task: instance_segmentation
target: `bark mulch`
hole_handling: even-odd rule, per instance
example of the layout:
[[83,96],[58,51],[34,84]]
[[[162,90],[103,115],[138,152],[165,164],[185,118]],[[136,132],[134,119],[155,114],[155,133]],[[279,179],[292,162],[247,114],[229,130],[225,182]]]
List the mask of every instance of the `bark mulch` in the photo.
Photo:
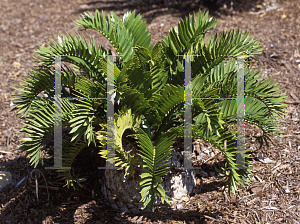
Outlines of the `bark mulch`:
[[[1,10],[0,35],[0,95],[0,170],[12,173],[12,183],[0,190],[0,223],[300,223],[300,183],[299,179],[300,145],[299,115],[300,111],[300,48],[299,44],[300,34],[300,2],[296,0],[229,1],[225,0],[186,1],[178,2],[174,0],[169,5],[157,0],[141,1],[123,1],[43,0],[1,0],[0,5]],[[254,162],[253,170],[254,174],[252,186],[244,188],[240,187],[236,195],[229,198],[221,192],[222,183],[212,176],[212,164],[219,159],[208,153],[208,158],[214,157],[201,165],[203,171],[197,175],[197,192],[182,209],[135,215],[119,213],[106,204],[101,195],[100,187],[103,182],[103,172],[96,169],[104,164],[97,154],[97,148],[88,148],[82,151],[74,163],[74,172],[86,178],[82,188],[78,188],[74,191],[63,186],[65,181],[57,177],[57,173],[44,168],[53,165],[53,150],[49,142],[49,149],[43,153],[44,165],[39,164],[37,168],[43,173],[47,182],[48,190],[41,174],[38,180],[38,200],[34,178],[37,174],[29,164],[29,159],[24,157],[25,153],[18,151],[17,146],[22,143],[21,138],[25,137],[20,131],[23,127],[15,112],[10,112],[12,104],[10,96],[18,92],[11,87],[19,84],[33,65],[32,58],[39,46],[62,34],[80,32],[73,22],[84,12],[92,12],[96,9],[104,10],[105,14],[113,10],[119,17],[129,10],[136,9],[147,22],[147,26],[152,36],[152,44],[161,39],[178,21],[199,8],[203,10],[210,10],[210,14],[221,19],[213,33],[231,29],[240,29],[250,32],[264,47],[263,54],[256,57],[261,61],[255,63],[254,67],[260,71],[263,77],[274,77],[289,97],[286,100],[289,109],[281,122],[285,133],[274,139],[277,145],[265,146],[260,150],[253,138],[262,132],[255,127],[247,124],[246,131]],[[86,31],[79,34],[88,38],[92,37],[106,48],[112,47],[102,35],[94,31]],[[209,149],[209,145],[203,142],[199,146],[201,150]]]

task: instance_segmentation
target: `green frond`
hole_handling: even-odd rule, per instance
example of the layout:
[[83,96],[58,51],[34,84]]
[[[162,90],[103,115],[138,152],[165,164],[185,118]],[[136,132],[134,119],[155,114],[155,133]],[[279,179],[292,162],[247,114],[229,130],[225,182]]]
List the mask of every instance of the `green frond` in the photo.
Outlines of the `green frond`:
[[[36,100],[32,101],[32,107],[30,111],[29,117],[27,117],[26,122],[22,124],[26,126],[21,132],[25,133],[29,137],[20,139],[26,141],[20,145],[19,149],[26,152],[26,157],[31,157],[30,162],[32,164],[36,167],[40,160],[42,145],[45,139],[48,138],[54,129],[54,106],[50,102],[45,99],[41,98],[41,99],[36,98]],[[62,110],[63,114],[62,119],[62,126],[66,126],[68,123],[68,121],[71,117],[71,113],[75,108],[75,106],[67,102],[62,103]]]
[[166,83],[170,83],[169,80],[169,70],[167,62],[167,57],[163,50],[163,45],[161,41],[158,41],[154,47],[152,52],[151,55],[150,71],[152,78],[152,88],[155,89],[160,90]]
[[[240,55],[242,55],[246,58],[254,54],[258,54],[262,49],[258,49],[259,45],[258,41],[252,40],[249,38],[248,33],[243,36],[239,30],[235,33],[233,29],[232,31],[226,32],[224,31],[220,36],[216,34],[210,39],[206,43],[203,41],[195,43],[194,49],[196,49],[193,54],[198,56],[193,57],[193,68],[192,72],[196,75],[199,74],[203,74],[209,72],[209,71],[227,58],[231,56],[235,58]],[[247,51],[247,49],[254,49],[251,51]]]
[[[92,77],[102,84],[106,84],[107,64],[107,56],[109,52],[105,50],[102,46],[96,47],[95,43],[91,45],[85,39],[83,40],[77,36],[73,36],[70,34],[68,34],[68,38],[64,36],[60,43],[58,43],[52,39],[53,45],[47,44],[51,48],[41,47],[36,52],[38,53],[39,57],[36,58],[38,62],[42,65],[47,66],[53,66],[55,63],[55,59],[56,55],[61,55],[61,62],[68,62],[75,65],[85,72],[90,80]],[[120,72],[117,66],[114,66],[114,70],[116,77]]]
[[150,119],[152,121],[157,121],[158,117],[158,113],[156,107],[153,107],[149,100],[145,99],[144,93],[140,93],[138,90],[134,89],[129,89],[122,94],[122,99],[120,104],[125,106],[125,105],[129,108],[131,108],[134,113],[139,116],[144,115],[146,116],[149,123]]
[[17,115],[18,114],[22,113],[24,114],[20,117],[22,118],[26,117],[32,106],[32,101],[36,98],[38,94],[45,90],[48,90],[53,89],[54,85],[54,81],[51,72],[42,68],[40,68],[32,72],[32,74],[28,74],[29,78],[22,81],[26,84],[21,84],[20,87],[22,88],[16,88],[14,89],[19,90],[22,92],[11,96],[18,96],[14,98],[13,97],[15,107],[11,111],[18,109]]
[[[209,142],[218,148],[222,153],[225,159],[225,167],[220,170],[215,167],[215,170],[223,176],[217,178],[226,178],[225,187],[228,187],[229,191],[229,197],[231,192],[235,193],[237,189],[237,185],[242,185],[243,187],[245,182],[248,186],[251,181],[250,176],[252,173],[250,167],[252,163],[249,159],[251,159],[250,155],[244,154],[251,149],[247,149],[244,151],[238,152],[236,146],[236,130],[232,129],[236,124],[227,124],[221,131],[219,128],[220,138],[214,135],[210,135],[208,138],[204,139]],[[236,158],[237,153],[242,153],[241,155],[244,155],[245,161],[243,165],[246,169],[239,169],[236,167],[237,163]],[[225,149],[224,143],[225,139],[227,143],[227,147]]]
[[141,149],[138,153],[143,160],[143,167],[144,173],[140,174],[141,178],[138,186],[142,188],[141,193],[141,202],[143,202],[145,207],[149,204],[151,210],[154,211],[154,205],[155,197],[158,196],[162,199],[162,202],[166,201],[168,203],[171,198],[165,195],[165,191],[160,184],[162,181],[162,177],[168,174],[169,169],[168,164],[171,162],[168,162],[172,150],[171,146],[175,143],[175,136],[169,133],[165,133],[160,136],[155,142],[153,147],[152,142],[148,135],[141,129],[139,128],[135,136],[138,138],[140,147]]
[[123,66],[129,60],[133,57],[134,53],[131,47],[139,46],[147,48],[151,51],[154,46],[149,46],[151,39],[151,35],[148,36],[149,31],[146,31],[146,22],[142,22],[140,14],[135,17],[135,9],[132,13],[128,11],[123,17],[123,22],[113,11],[110,16],[108,13],[107,20],[102,9],[102,19],[100,13],[97,9],[94,16],[90,13],[85,13],[79,21],[78,19],[75,23],[76,25],[85,29],[93,29],[102,33],[112,44],[117,51],[119,55],[122,55],[123,60]]
[[164,44],[171,49],[175,56],[176,55],[188,53],[193,43],[197,40],[204,38],[204,34],[215,27],[218,21],[212,18],[208,19],[208,12],[202,14],[199,9],[198,15],[196,20],[194,19],[195,15],[194,12],[192,16],[190,15],[183,20],[181,19],[178,25],[178,30],[175,30],[175,28],[171,28],[168,35],[164,40]]
[[90,100],[81,100],[77,102],[77,109],[73,110],[73,114],[72,112],[73,117],[69,122],[72,129],[69,133],[74,133],[73,137],[70,141],[75,141],[75,145],[82,137],[83,135],[84,139],[88,141],[88,146],[92,141],[96,146],[95,140],[95,136],[93,124],[96,118],[95,113],[96,115],[96,110],[93,106],[94,102]]
[[151,95],[155,90],[152,89],[152,79],[150,69],[151,53],[147,48],[139,47],[133,47],[135,54],[133,58],[129,61],[127,63],[126,67],[124,67],[128,80],[128,88],[135,89],[139,91],[140,92],[144,93],[145,97],[145,98],[149,98]]
[[75,85],[76,92],[81,91],[79,92],[83,94],[86,96],[91,98],[100,97],[106,97],[106,89],[103,85],[96,81],[92,82],[92,81],[83,76],[80,80],[79,79]]
[[183,121],[178,123],[174,121],[176,115],[178,115],[173,112],[180,111],[184,104],[184,88],[181,86],[175,86],[167,84],[159,91],[154,93],[149,101],[152,108],[157,108],[157,113],[160,115],[153,120],[152,117],[145,114],[146,119],[152,128],[155,132],[154,139],[156,139],[162,132],[166,132],[168,129],[172,128],[175,123],[179,125],[183,125]]

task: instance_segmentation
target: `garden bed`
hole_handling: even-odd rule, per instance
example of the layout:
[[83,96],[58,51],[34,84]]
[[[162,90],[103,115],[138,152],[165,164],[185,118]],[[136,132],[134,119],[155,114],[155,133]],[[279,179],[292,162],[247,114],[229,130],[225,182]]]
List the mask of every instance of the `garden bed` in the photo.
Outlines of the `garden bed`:
[[[235,1],[231,9],[230,1],[223,1],[220,7],[213,8],[212,1],[204,1],[206,5],[198,3],[190,8],[187,0],[186,7],[170,6],[166,8],[157,1],[150,1],[148,5],[139,1],[131,2],[117,1],[113,4],[99,1],[93,2],[66,0],[63,5],[60,1],[12,1],[4,0],[0,2],[1,9],[0,40],[2,52],[0,63],[0,133],[0,150],[10,153],[0,153],[1,170],[11,172],[13,182],[0,192],[0,223],[149,223],[283,223],[293,223],[300,222],[299,210],[300,198],[299,172],[300,154],[299,109],[300,89],[299,80],[300,74],[299,17],[300,6],[298,0],[280,1],[273,3],[266,1]],[[97,148],[90,148],[83,151],[76,161],[76,172],[86,178],[82,188],[75,191],[63,187],[64,181],[57,178],[57,174],[44,168],[53,165],[53,160],[45,158],[45,165],[36,167],[45,175],[49,187],[50,203],[42,178],[39,179],[39,203],[36,199],[35,182],[28,179],[33,167],[28,165],[29,159],[16,149],[24,135],[18,131],[23,127],[15,112],[9,112],[11,105],[10,97],[17,92],[11,87],[17,85],[34,64],[31,59],[39,45],[49,41],[50,36],[55,38],[61,33],[77,31],[72,21],[85,11],[94,12],[95,8],[102,9],[107,13],[113,10],[118,16],[129,10],[133,10],[134,5],[147,21],[147,26],[152,34],[152,44],[158,41],[187,13],[198,11],[199,7],[204,10],[211,8],[211,15],[219,17],[220,21],[214,32],[240,28],[251,33],[264,47],[263,54],[257,57],[261,61],[254,64],[264,77],[274,77],[289,96],[287,116],[281,121],[285,132],[280,139],[273,139],[279,144],[258,150],[258,144],[253,142],[253,137],[248,140],[255,163],[253,167],[254,174],[252,186],[244,189],[240,186],[236,196],[229,198],[221,192],[222,181],[210,176],[217,157],[197,165],[202,167],[202,173],[198,173],[196,194],[179,210],[159,211],[137,215],[130,215],[116,212],[105,203],[100,191],[103,178],[103,170],[99,171],[96,167],[105,165],[97,153]],[[87,37],[92,36],[105,47],[111,48],[109,42],[96,31],[80,32]],[[250,125],[246,125],[246,135],[253,136],[259,135],[259,131]],[[42,157],[53,157],[53,151],[50,147]],[[207,153],[204,162],[214,155]]]

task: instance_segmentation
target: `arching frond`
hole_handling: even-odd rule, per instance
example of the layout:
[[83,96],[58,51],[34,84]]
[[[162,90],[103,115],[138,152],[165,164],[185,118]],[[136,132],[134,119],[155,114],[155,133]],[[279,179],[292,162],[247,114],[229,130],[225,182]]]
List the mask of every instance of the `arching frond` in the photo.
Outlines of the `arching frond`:
[[208,12],[202,14],[199,9],[198,15],[196,21],[194,18],[195,14],[187,16],[183,22],[182,18],[178,24],[178,30],[171,28],[167,37],[168,38],[164,38],[164,45],[171,49],[174,54],[174,56],[187,53],[193,43],[204,37],[204,34],[215,27],[218,21],[213,18],[208,19]]
[[142,188],[141,193],[141,200],[144,204],[144,207],[150,204],[150,208],[154,211],[154,207],[153,207],[156,195],[160,197],[163,204],[165,200],[169,204],[170,197],[166,196],[165,191],[161,185],[162,179],[163,176],[168,174],[169,167],[165,165],[167,165],[170,158],[170,154],[172,150],[171,146],[175,143],[175,136],[170,135],[170,133],[166,133],[160,136],[155,143],[154,147],[148,135],[141,129],[137,129],[138,134],[134,135],[138,138],[141,149],[139,154],[143,160],[143,168],[144,172],[141,174],[141,178],[138,185]]
[[[26,133],[28,137],[21,139],[24,143],[19,146],[19,150],[26,151],[27,157],[31,157],[30,162],[32,164],[36,167],[40,161],[42,146],[43,142],[49,137],[52,132],[53,134],[54,126],[54,106],[49,101],[42,98],[36,98],[36,100],[32,101],[32,107],[30,111],[29,117],[26,118],[26,122],[22,124],[26,126],[21,132]],[[71,118],[72,112],[76,107],[72,104],[68,102],[62,102],[62,113],[63,111],[62,120],[62,127],[66,126]]]
[[146,31],[146,22],[142,22],[140,14],[135,17],[135,11],[126,13],[123,17],[123,22],[113,11],[110,16],[108,13],[107,20],[102,10],[102,19],[100,13],[97,9],[94,16],[90,13],[85,13],[80,20],[76,20],[75,24],[86,29],[92,29],[96,30],[100,32],[109,39],[112,44],[117,51],[119,55],[122,55],[123,60],[123,66],[130,59],[133,57],[134,53],[131,47],[139,46],[147,48],[152,51],[153,46],[149,46],[151,39],[151,34],[148,36],[149,31]]
[[[105,50],[102,46],[96,47],[95,43],[91,45],[85,39],[83,40],[77,36],[73,36],[70,34],[68,34],[68,38],[64,36],[60,43],[58,43],[52,39],[53,45],[47,44],[51,48],[41,47],[37,52],[39,56],[35,59],[42,65],[47,66],[53,66],[55,63],[55,59],[57,55],[61,55],[61,62],[68,62],[77,66],[81,69],[85,71],[89,79],[93,78],[102,84],[106,84],[107,64],[107,56],[109,52]],[[117,66],[114,66],[114,72],[117,77],[120,72]]]

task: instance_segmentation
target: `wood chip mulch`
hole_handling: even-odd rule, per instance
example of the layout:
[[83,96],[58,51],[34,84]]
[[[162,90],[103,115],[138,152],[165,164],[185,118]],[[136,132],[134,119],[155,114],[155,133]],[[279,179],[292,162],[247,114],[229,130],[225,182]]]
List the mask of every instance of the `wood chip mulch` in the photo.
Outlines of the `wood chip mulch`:
[[[143,223],[288,223],[300,223],[300,181],[299,177],[300,145],[299,115],[300,111],[300,43],[300,5],[298,0],[255,0],[214,1],[210,0],[198,1],[171,1],[172,5],[165,5],[163,1],[151,0],[146,2],[141,0],[127,1],[115,0],[117,1],[49,0],[1,0],[0,5],[0,15],[2,19],[0,23],[0,146],[0,171],[11,172],[13,182],[0,191],[0,223]],[[231,29],[249,31],[264,47],[263,54],[255,57],[261,61],[255,62],[254,67],[260,71],[263,77],[273,77],[287,94],[288,111],[281,121],[283,133],[280,138],[273,138],[277,145],[265,146],[260,150],[253,137],[260,134],[258,128],[246,124],[247,142],[252,149],[251,153],[254,158],[253,181],[251,187],[239,187],[236,195],[230,198],[221,192],[222,182],[213,177],[212,163],[219,159],[214,158],[201,165],[202,171],[197,174],[197,192],[181,210],[159,211],[137,215],[124,214],[113,210],[102,198],[100,190],[104,173],[96,168],[104,164],[97,154],[97,148],[87,148],[77,157],[74,166],[75,173],[86,178],[82,188],[70,189],[63,187],[65,182],[58,177],[56,172],[44,168],[53,165],[53,151],[51,147],[43,153],[44,165],[40,164],[36,167],[45,175],[46,184],[41,174],[38,180],[38,192],[36,192],[36,182],[30,175],[34,168],[28,164],[29,159],[24,157],[25,153],[18,151],[16,146],[22,143],[21,138],[25,137],[20,131],[23,127],[15,112],[11,112],[11,95],[17,93],[12,87],[20,83],[33,66],[32,56],[36,56],[35,51],[39,46],[49,42],[51,37],[56,39],[58,35],[76,32],[88,38],[93,37],[106,48],[112,47],[106,38],[94,31],[80,32],[73,22],[84,12],[94,13],[95,9],[104,10],[105,14],[113,10],[119,17],[129,10],[136,9],[147,22],[147,26],[152,36],[152,44],[161,39],[178,21],[199,8],[203,10],[210,9],[210,14],[220,18],[219,24],[213,33]],[[211,148],[207,143],[202,142],[204,148]],[[216,155],[207,154],[208,158]]]

